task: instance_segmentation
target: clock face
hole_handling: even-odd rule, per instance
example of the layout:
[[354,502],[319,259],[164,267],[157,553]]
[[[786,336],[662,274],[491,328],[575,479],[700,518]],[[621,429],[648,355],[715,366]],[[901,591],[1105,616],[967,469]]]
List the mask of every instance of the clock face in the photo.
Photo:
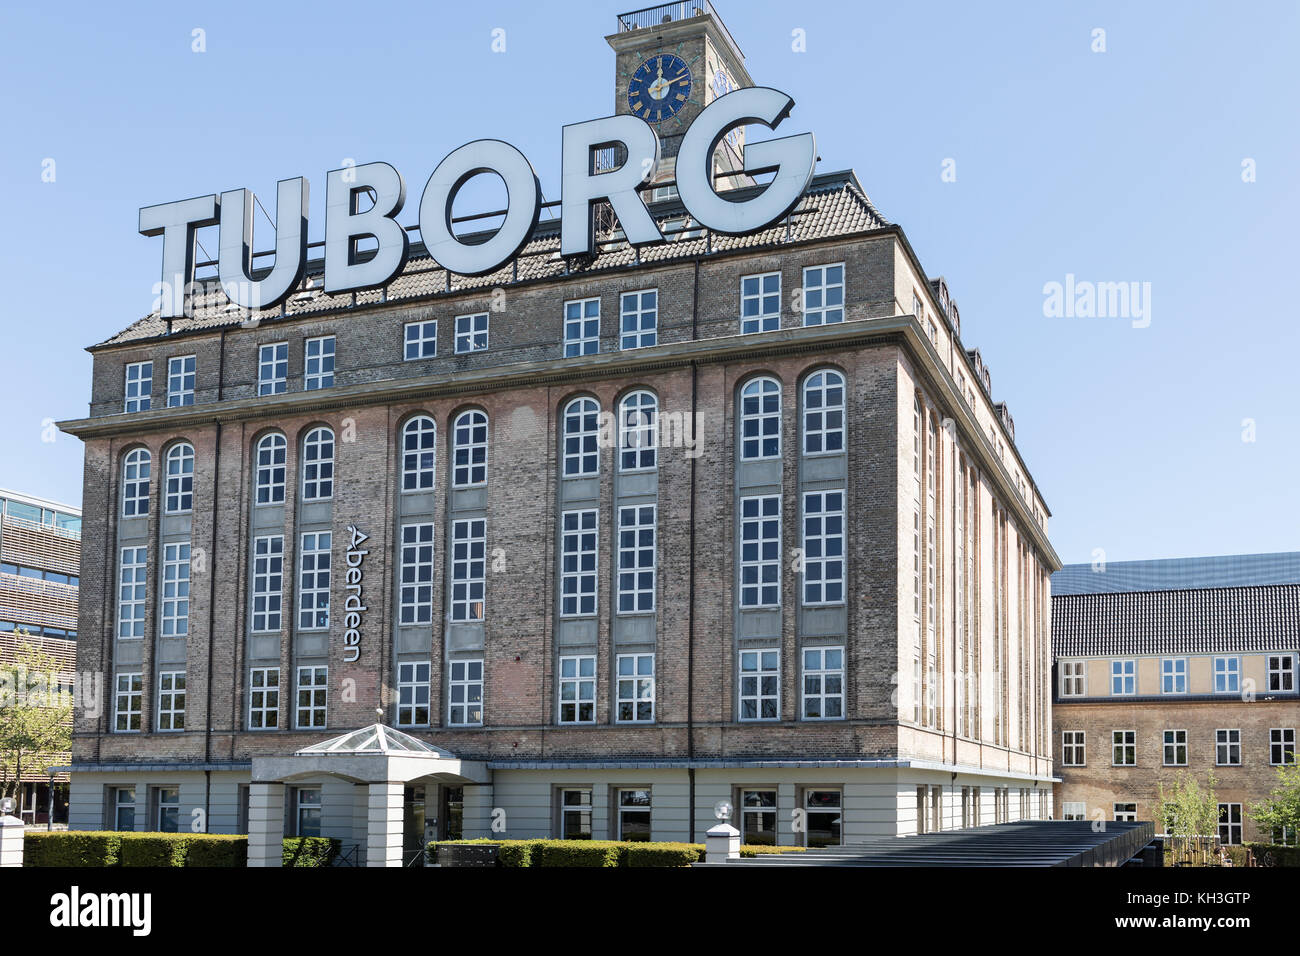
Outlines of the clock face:
[[692,89],[692,78],[688,65],[679,57],[670,53],[661,53],[648,57],[632,75],[628,87],[628,104],[632,113],[651,123],[658,123],[673,116],[681,110],[688,100]]

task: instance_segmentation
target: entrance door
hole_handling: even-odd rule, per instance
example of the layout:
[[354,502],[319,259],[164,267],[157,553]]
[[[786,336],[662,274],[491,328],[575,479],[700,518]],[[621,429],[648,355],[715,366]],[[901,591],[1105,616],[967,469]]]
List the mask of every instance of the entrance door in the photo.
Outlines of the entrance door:
[[417,854],[422,853],[424,846],[425,824],[425,798],[426,790],[423,785],[404,787],[404,814],[403,862],[408,862]]
[[458,840],[463,838],[463,787],[442,786],[442,810],[440,824],[442,840]]

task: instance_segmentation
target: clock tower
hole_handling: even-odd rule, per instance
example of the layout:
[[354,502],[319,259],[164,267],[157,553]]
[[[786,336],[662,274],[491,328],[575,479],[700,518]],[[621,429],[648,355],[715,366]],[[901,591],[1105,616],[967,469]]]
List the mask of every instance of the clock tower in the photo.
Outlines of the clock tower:
[[[615,107],[617,114],[634,113],[654,126],[661,142],[661,160],[652,181],[669,181],[675,178],[675,165],[683,134],[698,114],[715,99],[733,90],[755,85],[744,66],[744,55],[708,0],[690,0],[656,6],[619,15],[617,32],[605,38],[615,52]],[[743,172],[744,128],[736,129],[723,139],[714,155],[714,172],[718,188],[730,188],[752,182]]]

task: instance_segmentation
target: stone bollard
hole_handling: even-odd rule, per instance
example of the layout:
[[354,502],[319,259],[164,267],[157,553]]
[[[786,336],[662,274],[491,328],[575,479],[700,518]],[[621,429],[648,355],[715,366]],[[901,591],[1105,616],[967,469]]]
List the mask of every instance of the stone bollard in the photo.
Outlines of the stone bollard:
[[23,866],[24,846],[24,823],[18,818],[6,815],[0,817],[0,868],[9,867],[19,867]]
[[706,834],[706,848],[705,863],[724,863],[731,859],[739,859],[740,834],[738,830],[725,822],[717,825],[708,830]]

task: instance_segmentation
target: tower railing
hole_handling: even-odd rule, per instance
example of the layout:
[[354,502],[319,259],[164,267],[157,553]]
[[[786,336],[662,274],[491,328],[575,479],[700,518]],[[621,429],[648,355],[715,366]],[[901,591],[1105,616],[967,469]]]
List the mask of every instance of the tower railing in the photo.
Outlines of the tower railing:
[[667,3],[641,9],[618,15],[618,33],[642,29],[648,29],[668,23],[691,19],[700,16],[711,15],[718,28],[738,60],[743,60],[743,54],[709,0],[682,0],[682,2]]

